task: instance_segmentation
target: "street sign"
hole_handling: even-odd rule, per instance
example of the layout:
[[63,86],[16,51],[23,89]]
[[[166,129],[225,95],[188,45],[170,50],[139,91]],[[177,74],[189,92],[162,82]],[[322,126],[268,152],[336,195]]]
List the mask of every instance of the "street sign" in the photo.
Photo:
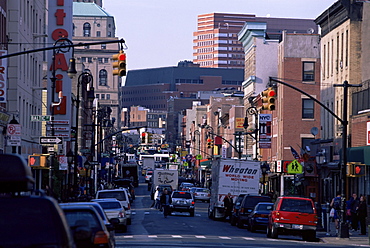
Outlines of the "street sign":
[[63,140],[64,139],[62,139],[58,137],[48,136],[46,137],[40,137],[39,143],[42,144],[61,144]]
[[51,121],[51,116],[49,115],[31,115],[31,121]]

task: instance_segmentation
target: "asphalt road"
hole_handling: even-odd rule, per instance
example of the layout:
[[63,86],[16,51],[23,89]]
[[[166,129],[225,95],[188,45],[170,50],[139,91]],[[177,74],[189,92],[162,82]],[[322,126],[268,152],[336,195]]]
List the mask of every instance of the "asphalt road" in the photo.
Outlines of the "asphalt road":
[[164,219],[163,213],[154,209],[149,209],[152,203],[145,183],[141,183],[136,189],[136,199],[132,205],[133,213],[132,225],[128,226],[128,231],[125,233],[116,233],[116,247],[214,247],[286,247],[295,247],[299,246],[310,247],[348,247],[348,246],[336,244],[327,244],[320,242],[310,242],[302,241],[301,237],[289,236],[279,236],[279,239],[268,239],[264,231],[252,233],[245,229],[240,229],[227,222],[219,221],[215,221],[208,218],[207,211],[208,203],[196,202],[195,207],[195,217],[190,217],[188,213],[176,213]]

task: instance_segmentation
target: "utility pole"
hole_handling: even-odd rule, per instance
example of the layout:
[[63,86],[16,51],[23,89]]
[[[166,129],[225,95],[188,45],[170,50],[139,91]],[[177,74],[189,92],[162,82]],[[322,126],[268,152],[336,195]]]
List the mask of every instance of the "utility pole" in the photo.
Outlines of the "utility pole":
[[346,177],[347,155],[348,133],[348,87],[362,87],[362,84],[349,84],[346,79],[342,84],[334,84],[333,87],[343,87],[343,114],[342,118],[343,122],[342,123],[343,127],[342,138],[342,160],[340,173],[341,181],[341,212],[342,212],[341,216],[339,234],[339,238],[349,238],[349,229],[348,225],[346,221],[346,215],[345,196],[347,187],[346,184]]

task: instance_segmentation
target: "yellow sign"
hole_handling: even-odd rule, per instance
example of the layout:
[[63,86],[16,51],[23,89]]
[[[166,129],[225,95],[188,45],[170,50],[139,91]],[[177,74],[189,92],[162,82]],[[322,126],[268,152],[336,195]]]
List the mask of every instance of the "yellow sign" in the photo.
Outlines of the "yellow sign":
[[299,174],[303,173],[303,167],[297,160],[293,160],[292,162],[287,165],[287,172],[290,174]]
[[244,129],[243,125],[244,123],[244,118],[235,118],[235,129]]

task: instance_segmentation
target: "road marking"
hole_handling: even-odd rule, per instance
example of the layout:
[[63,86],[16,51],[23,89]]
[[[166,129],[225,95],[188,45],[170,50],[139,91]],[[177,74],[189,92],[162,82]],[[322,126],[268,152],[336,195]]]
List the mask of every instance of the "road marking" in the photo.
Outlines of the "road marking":
[[248,240],[256,240],[254,238],[246,237],[242,237],[243,239]]
[[155,235],[148,235],[148,238],[157,238],[159,236]]
[[133,236],[123,236],[123,238],[133,238]]
[[144,215],[149,215],[151,213],[147,212],[144,212]]
[[221,239],[232,239],[230,237],[220,236],[218,237]]
[[172,235],[173,238],[182,238],[182,236],[180,235]]
[[204,236],[194,236],[197,238],[207,238]]

